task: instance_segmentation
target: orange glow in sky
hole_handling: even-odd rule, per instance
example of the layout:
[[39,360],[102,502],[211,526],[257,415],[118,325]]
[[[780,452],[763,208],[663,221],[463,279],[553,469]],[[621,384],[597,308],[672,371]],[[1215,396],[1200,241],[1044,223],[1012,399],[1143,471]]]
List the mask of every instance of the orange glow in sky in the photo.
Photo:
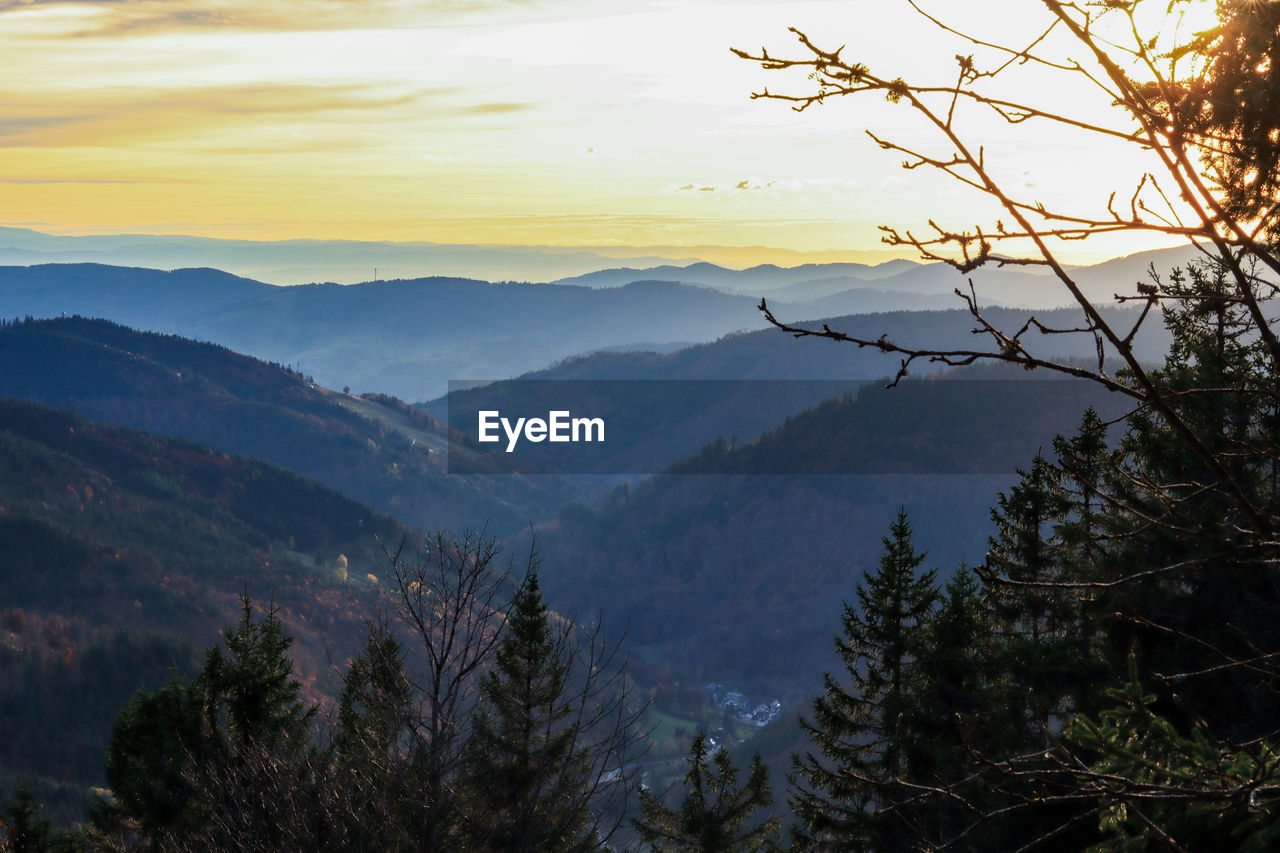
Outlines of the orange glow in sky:
[[[903,5],[876,0],[797,2],[634,0],[382,0],[354,3],[337,0],[75,0],[0,0],[0,223],[57,233],[174,233],[270,240],[299,237],[589,246],[767,246],[800,251],[881,249],[876,225],[918,226],[930,216],[972,224],[974,200],[938,176],[899,170],[896,156],[878,150],[862,132],[867,126],[908,141],[929,138],[900,106],[845,100],[797,115],[782,104],[748,100],[750,91],[783,82],[730,54],[729,46],[791,50],[787,26],[797,26],[895,73],[949,79],[956,46]],[[1006,181],[1054,199],[1095,208],[1136,173],[1135,162],[1047,128],[994,128],[977,123]],[[987,2],[994,15],[966,15],[966,21],[999,20],[1000,36],[1019,41],[1039,26],[1034,3],[1022,18],[1005,2]],[[1108,256],[1151,245],[1080,247],[1076,256]],[[1107,110],[1081,96],[1080,109]]]

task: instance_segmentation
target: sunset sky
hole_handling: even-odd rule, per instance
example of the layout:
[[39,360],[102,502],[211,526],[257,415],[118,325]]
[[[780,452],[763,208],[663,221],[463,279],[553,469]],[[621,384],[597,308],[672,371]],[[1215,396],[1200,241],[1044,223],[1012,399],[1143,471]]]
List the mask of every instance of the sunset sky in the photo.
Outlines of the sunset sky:
[[[957,45],[903,5],[874,0],[799,2],[612,0],[369,0],[80,0],[0,0],[0,224],[64,234],[142,232],[272,240],[297,237],[592,246],[765,246],[804,251],[880,249],[876,225],[920,226],[930,215],[962,226],[978,221],[973,199],[935,175],[900,170],[900,157],[878,150],[861,131],[869,126],[896,138],[928,145],[931,139],[901,106],[847,99],[799,115],[782,104],[748,99],[753,88],[786,89],[787,81],[730,55],[730,45],[784,54],[794,43],[786,27],[797,26],[889,73],[949,82]],[[1095,209],[1140,171],[1137,161],[1045,127],[1002,128],[974,119],[1004,180],[1037,198]],[[1016,40],[1034,34],[1041,20],[1030,12],[1022,19],[998,1],[1000,36]],[[1106,117],[1107,105],[1085,93],[1052,90],[1075,110]],[[1105,257],[1159,242],[1076,248],[1076,257]]]

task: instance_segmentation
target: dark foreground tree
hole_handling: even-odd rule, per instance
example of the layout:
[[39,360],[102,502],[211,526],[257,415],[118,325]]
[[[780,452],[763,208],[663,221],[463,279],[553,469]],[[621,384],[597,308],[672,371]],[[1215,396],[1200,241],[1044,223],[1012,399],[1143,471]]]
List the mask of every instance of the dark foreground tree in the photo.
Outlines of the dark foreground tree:
[[51,820],[39,816],[44,807],[37,802],[30,788],[22,784],[0,811],[0,849],[6,853],[41,853],[49,849],[52,831]]
[[[497,844],[489,834],[512,839],[525,830],[504,825],[505,817],[526,822],[529,833],[544,819],[563,826],[566,839],[581,829],[581,836],[605,843],[623,822],[626,805],[637,784],[639,745],[646,742],[639,725],[646,708],[634,695],[617,642],[609,642],[600,624],[588,627],[548,612],[536,588],[537,558],[531,547],[518,574],[512,560],[503,560],[498,542],[482,532],[468,531],[456,535],[439,533],[427,537],[421,549],[410,553],[403,545],[388,554],[396,580],[397,606],[392,626],[401,625],[410,638],[404,653],[416,708],[410,728],[417,747],[412,771],[417,793],[413,832],[420,849],[458,849],[459,845]],[[524,782],[511,778],[489,788],[476,767],[503,763],[502,750],[513,745],[510,738],[523,739],[527,748],[545,751],[545,757],[567,748],[559,764],[552,762]],[[545,805],[536,805],[512,792],[521,786],[549,803],[559,797],[557,817],[547,819]],[[511,809],[501,821],[483,812],[485,797],[505,798]],[[516,675],[500,676],[524,668],[532,681],[523,685]],[[516,726],[522,712],[530,728],[524,733]],[[522,759],[531,773],[536,755]]]
[[600,680],[613,664],[598,645],[589,646],[585,658],[568,622],[555,623],[540,594],[535,566],[517,592],[493,669],[481,682],[481,700],[473,718],[461,782],[466,811],[465,836],[468,849],[515,851],[570,851],[595,849],[609,841],[619,825],[635,769],[627,765],[634,757],[636,711],[628,711],[625,698]]
[[365,649],[349,666],[338,706],[337,725],[325,762],[328,769],[326,791],[333,817],[330,835],[333,848],[343,850],[394,851],[415,849],[415,828],[423,825],[426,746],[414,727],[415,713],[413,688],[405,670],[403,648],[385,623],[371,623]]
[[[427,541],[432,553],[411,563],[397,560],[403,598],[401,620],[372,622],[365,648],[348,667],[328,742],[319,735],[315,711],[304,704],[287,653],[290,642],[273,608],[261,617],[246,597],[242,619],[207,655],[203,671],[188,684],[176,679],[156,692],[140,691],[117,718],[108,750],[108,778],[113,794],[98,816],[95,839],[102,849],[135,848],[182,851],[287,849],[379,851],[449,849],[594,849],[609,842],[624,818],[639,768],[643,703],[633,702],[617,645],[606,643],[600,629],[588,629],[549,613],[538,591],[535,570],[500,607],[498,597],[508,575],[490,568],[498,551],[491,539],[441,536]],[[464,710],[475,718],[474,728],[454,716]],[[396,631],[424,644],[403,644]],[[476,707],[466,697],[481,695]]]
[[[965,275],[987,266],[1041,266],[1081,312],[1073,328],[1048,328],[1032,315],[1006,328],[985,317],[973,279],[956,289],[976,323],[972,348],[910,347],[884,337],[854,337],[820,324],[784,323],[762,303],[767,319],[795,335],[824,337],[897,355],[901,378],[920,359],[953,366],[991,360],[1088,379],[1134,400],[1115,451],[1105,451],[1097,424],[1055,444],[1058,464],[1025,483],[1032,490],[1000,508],[1007,523],[981,572],[1000,620],[1007,687],[1024,698],[1033,749],[974,747],[972,775],[915,787],[912,798],[950,803],[965,822],[948,843],[964,846],[1020,821],[1006,846],[1028,849],[1268,849],[1280,820],[1277,713],[1280,678],[1280,476],[1280,349],[1273,298],[1280,278],[1280,183],[1275,174],[1280,135],[1276,4],[1222,0],[1217,27],[1198,33],[1181,18],[1192,3],[1124,0],[1080,4],[1042,0],[1043,25],[1010,45],[922,12],[922,23],[957,39],[955,74],[939,81],[881,72],[800,32],[797,56],[737,52],[774,72],[799,72],[797,93],[760,92],[804,110],[839,96],[882,95],[920,118],[935,140],[905,144],[873,133],[872,139],[911,169],[935,169],[995,205],[991,222],[957,229],[930,218],[927,232],[884,228],[886,242],[950,264]],[[1097,152],[1146,157],[1147,168],[1092,206],[1050,207],[1001,178],[1002,170],[981,138],[988,118],[1011,132],[1045,124]],[[1115,300],[1137,310],[1105,312],[1057,253],[1072,242],[1115,233],[1184,239],[1199,252],[1196,260],[1172,274],[1155,271]],[[1141,328],[1162,319],[1175,343],[1162,367],[1141,362],[1134,347]],[[1055,359],[1053,345],[1063,335],[1084,335],[1097,349],[1091,364]],[[1092,90],[1110,114],[1072,108],[1058,93],[1077,86]],[[995,803],[966,798],[959,785],[980,778]],[[853,816],[863,814],[852,791],[842,800]],[[893,797],[893,811],[907,815],[906,797]],[[1038,85],[1005,85],[1020,74]]]
[[845,603],[836,649],[846,669],[839,677],[824,674],[824,692],[814,703],[812,720],[801,719],[801,726],[819,751],[792,758],[792,806],[801,823],[794,831],[796,842],[825,849],[869,850],[902,844],[898,821],[877,817],[877,810],[886,800],[885,791],[905,780],[917,705],[913,694],[915,666],[925,648],[926,621],[939,596],[934,571],[919,572],[926,555],[914,550],[907,515],[901,510],[883,541],[885,550],[876,569],[866,574],[856,587],[857,607]]
[[668,809],[647,791],[642,791],[641,803],[643,819],[631,821],[641,839],[657,851],[676,851],[680,853],[743,853],[775,849],[781,823],[779,818],[760,819],[758,812],[773,805],[773,794],[769,782],[769,772],[759,755],[754,756],[745,782],[740,788],[737,783],[737,771],[724,747],[716,750],[709,763],[707,739],[700,733],[693,738],[688,760],[690,768],[684,780],[685,796],[676,810]]
[[223,644],[209,648],[202,673],[188,685],[175,680],[156,692],[140,691],[116,720],[108,747],[106,773],[118,816],[136,824],[143,834],[161,848],[247,850],[304,843],[290,809],[309,799],[307,775],[301,772],[311,745],[309,725],[315,712],[303,703],[288,652],[291,642],[271,607],[262,618],[246,595],[240,624],[225,630]]

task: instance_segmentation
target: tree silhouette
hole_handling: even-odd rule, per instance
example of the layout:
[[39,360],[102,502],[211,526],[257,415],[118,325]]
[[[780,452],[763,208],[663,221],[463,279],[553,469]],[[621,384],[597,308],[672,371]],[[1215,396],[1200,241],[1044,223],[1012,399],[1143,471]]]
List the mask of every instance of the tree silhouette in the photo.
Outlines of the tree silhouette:
[[757,819],[757,812],[772,805],[773,797],[768,778],[769,772],[758,754],[753,757],[746,782],[739,788],[737,784],[737,772],[725,748],[716,749],[709,762],[707,738],[699,732],[692,740],[688,761],[690,766],[685,778],[685,795],[678,809],[672,810],[665,807],[647,791],[642,791],[641,803],[643,819],[631,821],[641,838],[655,850],[681,851],[685,853],[731,853],[774,849],[781,823],[779,818]]

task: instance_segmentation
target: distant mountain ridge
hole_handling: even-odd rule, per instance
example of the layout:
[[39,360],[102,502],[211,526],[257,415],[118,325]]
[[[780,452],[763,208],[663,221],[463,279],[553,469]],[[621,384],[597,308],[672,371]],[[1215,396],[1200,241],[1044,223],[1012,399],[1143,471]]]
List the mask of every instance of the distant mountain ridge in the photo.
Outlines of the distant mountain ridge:
[[443,392],[449,379],[492,379],[516,375],[576,353],[636,340],[663,342],[713,339],[727,332],[763,325],[753,299],[703,287],[656,282],[605,290],[544,284],[497,284],[469,279],[433,278],[345,286],[330,284],[275,287],[209,270],[160,271],[89,265],[55,265],[30,267],[0,267],[0,317],[55,317],[66,314],[105,318],[142,330],[169,333],[217,343],[265,360],[297,366],[324,385],[393,394],[404,399],[423,400]]
[[835,663],[830,642],[839,625],[840,600],[852,601],[854,585],[881,553],[881,539],[899,506],[911,513],[918,548],[930,551],[926,566],[949,574],[962,559],[980,563],[986,551],[992,501],[1057,433],[1073,433],[1086,406],[1095,404],[1106,418],[1122,411],[1128,401],[1083,381],[1028,381],[994,372],[955,371],[942,378],[911,381],[889,390],[874,385],[804,412],[756,440],[735,445],[722,439],[661,475],[618,488],[603,500],[566,506],[555,521],[536,532],[547,569],[540,578],[549,599],[561,608],[608,613],[612,621],[629,624],[628,639],[639,653],[671,667],[673,678],[682,681],[731,679],[803,688]]
[[762,258],[773,260],[792,259],[799,264],[813,259],[888,258],[894,255],[884,250],[811,253],[765,247],[687,246],[579,246],[456,244],[422,241],[319,239],[261,240],[148,234],[54,235],[24,228],[0,227],[0,264],[91,263],[160,268],[215,267],[276,284],[296,284],[327,281],[354,282],[435,275],[469,277],[492,280],[549,281],[616,266],[620,261],[634,265],[687,264],[701,260],[738,266],[751,264]]
[[554,283],[600,287],[614,287],[644,279],[673,280],[747,292],[791,286],[818,279],[837,277],[871,281],[891,276],[921,265],[915,262],[903,260],[892,260],[876,265],[857,263],[842,263],[804,264],[788,268],[766,263],[738,271],[705,261],[684,266],[668,265],[642,269],[624,267],[607,269],[559,280]]
[[[765,264],[739,271],[703,262],[680,267],[669,265],[650,268],[614,268],[565,279],[557,283],[605,287],[621,286],[633,281],[656,278],[713,287],[730,292],[749,294],[776,302],[807,303],[806,319],[858,310],[848,301],[855,292],[878,293],[883,307],[866,309],[938,308],[958,304],[953,293],[958,288],[967,293],[972,280],[981,304],[997,304],[1045,309],[1074,304],[1069,292],[1043,267],[1000,267],[997,262],[963,275],[947,264],[892,260],[874,266],[854,263],[806,264],[790,268]],[[1070,270],[1086,294],[1099,305],[1111,304],[1114,292],[1133,294],[1135,281],[1145,281],[1149,265],[1164,275],[1197,255],[1190,246],[1170,249],[1146,251]],[[837,300],[825,307],[815,305],[813,300],[842,296],[845,302]],[[916,304],[892,304],[887,298],[889,294]],[[928,302],[938,296],[947,303]]]
[[[760,330],[727,335],[714,341],[695,344],[669,352],[609,350],[576,356],[522,375],[521,379],[555,380],[670,379],[849,379],[866,380],[891,376],[899,366],[900,356],[815,337],[796,339],[771,327]],[[988,338],[973,335],[974,320],[966,310],[896,311],[830,317],[825,321],[834,329],[871,341],[883,336],[903,345],[991,349]],[[1089,358],[1095,355],[1095,342],[1088,335],[1045,335],[1033,330],[1023,340],[1030,352],[1061,358]],[[1158,362],[1167,350],[1169,337],[1157,318],[1150,318],[1134,342],[1139,359]],[[983,312],[989,321],[1012,334],[1025,322],[1027,313],[1019,309],[995,307]],[[1035,312],[1038,319],[1052,328],[1078,328],[1083,314],[1077,308]],[[1100,313],[1119,328],[1127,330],[1139,315],[1138,309],[1105,307]],[[912,374],[919,375],[941,370],[943,366],[922,360],[912,365]],[[438,417],[443,417],[442,401],[437,400],[425,407]]]
[[[137,234],[113,235],[58,236],[25,229],[0,227],[0,264],[94,263],[167,269],[199,267],[226,269],[276,284],[295,284],[323,281],[360,282],[378,277],[385,279],[435,274],[489,278],[496,280],[548,280],[608,266],[616,255],[579,248],[467,245],[441,243],[304,239],[269,241]],[[628,255],[640,262],[657,264],[685,257],[640,252]]]
[[454,528],[487,519],[495,532],[518,530],[552,512],[557,503],[579,493],[545,479],[496,478],[476,481],[445,475],[443,427],[420,413],[415,424],[392,403],[362,400],[311,385],[301,375],[215,345],[134,330],[103,320],[61,318],[10,324],[0,330],[0,395],[73,410],[97,420],[190,440],[229,452],[262,458],[341,491],[423,529]]

